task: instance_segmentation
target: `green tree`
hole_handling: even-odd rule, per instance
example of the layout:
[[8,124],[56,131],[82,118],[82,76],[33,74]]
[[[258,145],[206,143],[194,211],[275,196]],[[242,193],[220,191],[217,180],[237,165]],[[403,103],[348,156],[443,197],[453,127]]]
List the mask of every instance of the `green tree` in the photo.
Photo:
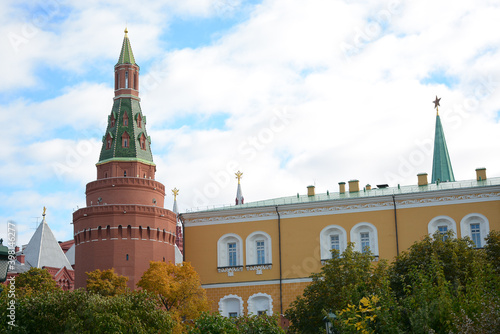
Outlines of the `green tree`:
[[27,271],[18,275],[15,279],[15,283],[17,294],[20,295],[46,292],[60,289],[52,277],[52,275],[45,269],[33,267]]
[[496,273],[500,275],[500,231],[491,231],[488,235],[486,239],[487,243],[484,248],[486,254],[486,258],[488,262],[492,265],[496,272]]
[[354,246],[351,242],[340,257],[337,251],[333,250],[333,257],[322,267],[321,272],[312,275],[312,283],[305,288],[303,295],[298,297],[284,315],[291,321],[290,333],[317,333],[324,330],[323,318],[327,312],[338,313],[350,304],[358,304],[363,297],[374,295],[385,296],[389,295],[383,290],[387,289],[387,265],[384,260],[374,265],[372,254],[354,251]]
[[[391,287],[397,299],[401,328],[406,332],[419,333],[427,333],[431,331],[438,333],[456,332],[461,324],[456,320],[467,318],[473,323],[479,323],[480,319],[490,318],[498,314],[500,298],[500,276],[496,274],[486,252],[482,250],[477,250],[469,238],[454,238],[451,232],[444,236],[437,233],[432,236],[425,236],[422,241],[414,243],[409,249],[397,257],[390,270]],[[484,312],[490,306],[494,307],[492,312]],[[494,332],[500,332],[500,328],[496,327]]]
[[241,333],[250,334],[283,334],[285,333],[279,324],[279,316],[270,316],[266,315],[254,316],[243,316],[235,318],[231,318],[225,317],[217,313],[211,314],[204,312],[195,320],[194,325],[189,331],[190,334],[237,334]]
[[[10,327],[6,321],[0,321],[0,332],[21,333],[136,333],[171,333],[174,323],[167,312],[162,309],[156,297],[144,291],[129,292],[119,295],[108,297],[86,292],[82,288],[74,291],[68,291],[56,290],[18,297],[15,306],[15,327]],[[9,300],[3,293],[0,299],[0,317],[7,320],[7,304]]]
[[105,296],[112,296],[124,293],[128,290],[127,285],[128,277],[119,275],[115,273],[113,268],[106,270],[102,271],[98,269],[94,271],[86,273],[88,277],[86,287],[87,291]]

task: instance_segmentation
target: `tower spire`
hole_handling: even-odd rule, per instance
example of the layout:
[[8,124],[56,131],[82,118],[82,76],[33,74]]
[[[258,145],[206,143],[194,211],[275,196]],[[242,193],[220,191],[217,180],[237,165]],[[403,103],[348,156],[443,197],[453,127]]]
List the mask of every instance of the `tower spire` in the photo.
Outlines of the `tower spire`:
[[432,174],[432,183],[440,182],[455,181],[452,166],[447,147],[445,137],[438,110],[440,99],[436,96],[434,103],[437,110],[436,119],[435,135],[434,146],[433,163]]
[[109,163],[137,163],[131,168],[122,168],[118,169],[109,166],[98,169],[98,178],[129,176],[154,179],[155,166],[150,146],[151,141],[146,130],[146,119],[141,110],[139,95],[139,67],[136,63],[133,55],[127,28],[126,28],[119,59],[114,68],[115,76],[115,96],[111,113],[108,117],[108,125],[102,140],[103,142],[100,156],[97,165],[100,166]]
[[242,193],[240,180],[241,180],[243,173],[238,170],[235,174],[237,179],[238,179],[238,183],[237,190],[236,199],[235,201],[236,205],[243,204],[244,204],[244,198]]

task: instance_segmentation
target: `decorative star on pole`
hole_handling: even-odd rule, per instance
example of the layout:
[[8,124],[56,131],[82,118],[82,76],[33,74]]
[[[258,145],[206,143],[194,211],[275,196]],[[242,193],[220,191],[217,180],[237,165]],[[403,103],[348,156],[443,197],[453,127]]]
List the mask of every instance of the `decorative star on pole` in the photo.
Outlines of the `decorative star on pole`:
[[436,94],[436,99],[432,102],[435,104],[435,108],[437,109],[438,112],[438,107],[440,106],[440,102],[441,98],[438,98]]

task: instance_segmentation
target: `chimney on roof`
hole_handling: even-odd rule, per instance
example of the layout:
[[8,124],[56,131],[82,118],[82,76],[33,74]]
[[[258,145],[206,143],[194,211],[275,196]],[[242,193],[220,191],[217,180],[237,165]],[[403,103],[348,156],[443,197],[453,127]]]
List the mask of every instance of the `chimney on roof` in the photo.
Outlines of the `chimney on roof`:
[[359,180],[350,180],[349,183],[349,192],[359,192]]
[[345,182],[339,182],[339,192],[340,194],[344,194],[345,192]]
[[369,184],[367,184],[365,188],[367,189],[365,190],[371,190],[371,185]]
[[307,187],[307,190],[308,196],[314,196],[315,194],[315,186],[313,185],[311,185]]
[[476,171],[476,175],[477,181],[482,181],[487,179],[486,174],[486,168],[482,167],[484,168],[477,168]]
[[428,174],[426,173],[419,173],[418,175],[417,173],[418,181],[418,186],[421,186],[428,185]]
[[26,263],[25,262],[25,254],[20,254],[17,256],[17,260],[22,264]]

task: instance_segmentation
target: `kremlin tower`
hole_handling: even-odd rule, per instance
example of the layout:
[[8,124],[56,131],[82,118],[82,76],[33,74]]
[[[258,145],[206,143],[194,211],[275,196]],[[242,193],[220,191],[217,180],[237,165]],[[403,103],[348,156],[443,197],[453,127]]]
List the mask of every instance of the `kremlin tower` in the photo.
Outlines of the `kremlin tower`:
[[73,217],[75,245],[75,288],[85,287],[88,272],[98,269],[104,270],[113,268],[117,274],[129,277],[128,285],[131,289],[135,289],[142,275],[149,267],[149,261],[167,261],[175,262],[175,249],[176,215],[171,211],[164,208],[165,186],[155,179],[155,166],[150,146],[150,139],[146,131],[146,119],[140,107],[139,88],[139,67],[135,61],[126,29],[118,64],[114,66],[115,78],[115,96],[106,131],[102,139],[102,147],[97,167],[97,180],[86,184],[86,207],[74,212]]

